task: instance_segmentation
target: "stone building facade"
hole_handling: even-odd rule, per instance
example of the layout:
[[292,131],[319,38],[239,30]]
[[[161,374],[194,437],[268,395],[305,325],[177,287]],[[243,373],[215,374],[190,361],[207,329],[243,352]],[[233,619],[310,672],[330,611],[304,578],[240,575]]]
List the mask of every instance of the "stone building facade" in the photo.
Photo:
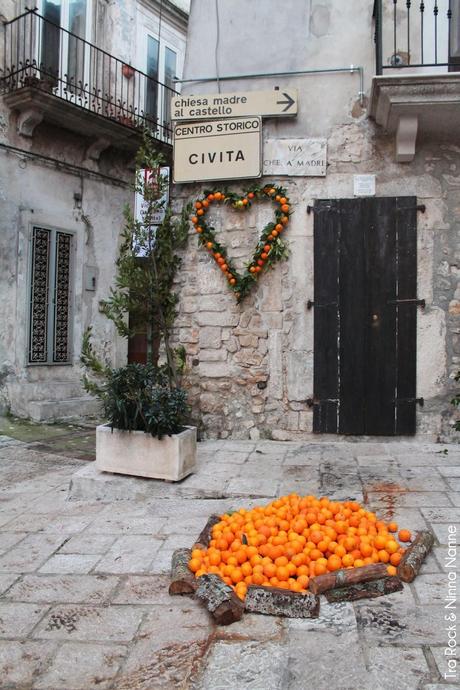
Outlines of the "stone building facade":
[[[459,52],[460,18],[458,3],[440,7],[439,20],[445,39],[437,51],[438,67],[428,67],[434,48],[426,14],[424,56],[420,56],[416,11],[408,32],[406,3],[342,2],[335,0],[297,0],[253,2],[192,1],[184,76],[183,94],[204,94],[294,88],[298,90],[298,116],[263,119],[263,141],[320,138],[327,141],[327,171],[325,176],[264,175],[259,183],[279,183],[287,189],[293,212],[285,237],[291,256],[262,275],[255,290],[239,306],[211,256],[199,246],[192,229],[180,276],[180,311],[176,326],[176,338],[187,350],[187,380],[196,417],[201,420],[203,435],[209,438],[270,438],[282,440],[307,438],[314,429],[315,391],[315,308],[308,303],[315,300],[314,243],[315,212],[306,213],[316,200],[354,199],[355,175],[375,175],[375,197],[414,197],[425,212],[417,212],[417,295],[426,305],[416,307],[416,398],[423,398],[423,407],[416,404],[416,434],[439,438],[452,437],[454,374],[460,367],[460,296],[459,273],[460,249],[460,74],[456,71]],[[259,203],[247,213],[214,206],[207,216],[240,268],[248,260],[262,227],[273,217],[269,204]],[[203,197],[203,189],[245,191],[254,180],[175,185],[175,204]],[[389,68],[405,61],[418,67]],[[393,18],[399,30],[393,37]],[[413,39],[407,50],[407,34]]]
[[91,324],[99,353],[115,364],[126,363],[127,341],[115,338],[112,325],[98,310],[99,301],[107,296],[113,278],[125,203],[133,204],[134,159],[144,124],[152,128],[160,149],[168,155],[171,149],[168,108],[174,77],[181,75],[185,51],[188,3],[183,0],[123,0],[108,3],[103,0],[53,1],[41,0],[33,13],[25,10],[25,2],[0,2],[3,24],[0,30],[0,194],[1,202],[0,227],[1,263],[0,286],[0,411],[40,420],[77,416],[97,411],[94,400],[87,397],[81,388],[80,350],[83,332]]

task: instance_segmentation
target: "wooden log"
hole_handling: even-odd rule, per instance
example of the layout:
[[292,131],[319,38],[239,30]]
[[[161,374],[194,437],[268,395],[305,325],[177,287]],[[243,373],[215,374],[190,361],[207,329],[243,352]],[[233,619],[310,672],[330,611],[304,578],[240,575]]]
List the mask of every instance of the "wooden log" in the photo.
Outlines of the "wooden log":
[[365,598],[374,598],[403,590],[403,586],[399,578],[395,576],[389,576],[375,580],[353,584],[347,586],[332,589],[325,592],[326,599],[329,603],[333,603],[345,601],[352,601]]
[[413,581],[417,575],[423,562],[433,546],[434,541],[434,537],[432,533],[428,531],[419,531],[415,539],[405,552],[397,568],[397,573],[401,580],[408,583]]
[[171,582],[169,586],[169,595],[180,595],[185,594],[189,595],[194,593],[198,586],[197,579],[188,567],[188,563],[191,558],[191,549],[183,548],[174,551],[172,558],[171,573]]
[[244,604],[236,595],[232,587],[228,585],[216,574],[205,574],[198,578],[198,586],[195,595],[203,601],[217,624],[222,625],[227,625],[232,623],[241,619],[244,609]]
[[315,594],[319,594],[338,587],[344,587],[360,583],[379,579],[387,575],[387,565],[384,563],[376,563],[355,568],[342,569],[311,578],[308,589]]
[[320,601],[317,595],[308,593],[304,594],[289,591],[281,588],[250,585],[248,588],[245,600],[245,610],[250,612],[268,615],[284,616],[294,618],[315,618],[319,616]]
[[217,515],[211,515],[208,520],[206,524],[192,548],[202,548],[207,549],[209,545],[209,541],[211,540],[211,534],[213,526],[219,522],[220,522],[220,517]]

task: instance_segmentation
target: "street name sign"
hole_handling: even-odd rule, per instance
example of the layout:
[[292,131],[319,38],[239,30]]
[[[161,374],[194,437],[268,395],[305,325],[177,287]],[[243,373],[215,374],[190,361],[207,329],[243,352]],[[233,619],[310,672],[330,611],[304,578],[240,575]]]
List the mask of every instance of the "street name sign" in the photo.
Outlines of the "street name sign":
[[229,119],[195,123],[175,124],[173,145],[174,157],[174,183],[254,178],[261,177],[261,137],[262,129],[260,117]]
[[327,139],[309,138],[311,139],[267,139],[263,145],[263,175],[306,176],[325,176],[327,165]]
[[177,121],[214,119],[225,117],[238,117],[258,115],[265,117],[293,116],[297,114],[298,99],[297,90],[289,88],[282,88],[269,91],[261,91],[189,96],[176,96],[172,98],[171,105],[172,119]]

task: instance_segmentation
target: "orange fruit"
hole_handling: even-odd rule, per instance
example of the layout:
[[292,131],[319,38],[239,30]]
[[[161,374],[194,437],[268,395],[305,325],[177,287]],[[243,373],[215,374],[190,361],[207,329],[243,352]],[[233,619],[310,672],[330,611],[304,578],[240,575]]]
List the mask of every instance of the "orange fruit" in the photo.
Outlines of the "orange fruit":
[[396,566],[390,565],[388,566],[387,567],[387,571],[390,576],[396,576],[397,572]]
[[386,544],[386,540],[384,536],[380,536],[375,537],[374,542],[374,547],[379,550],[385,548]]
[[378,553],[379,561],[385,563],[389,562],[390,558],[390,556],[388,552],[386,550],[382,549],[383,550],[379,550]]
[[279,566],[276,571],[276,575],[277,579],[281,582],[286,581],[288,580],[290,575],[288,569],[284,566]]
[[364,557],[368,557],[372,555],[372,551],[373,551],[372,547],[367,543],[362,543],[360,546],[360,551],[362,556]]
[[361,559],[356,559],[353,564],[355,568],[361,567],[365,565],[363,560]]
[[265,575],[269,578],[273,577],[276,575],[277,567],[274,563],[266,563],[264,567],[263,571]]
[[391,565],[396,566],[398,566],[401,560],[402,556],[400,553],[396,552],[397,553],[391,553],[390,557],[390,561]]
[[252,584],[252,570],[250,567],[249,562],[248,564],[247,562],[242,565],[241,569],[243,573],[244,577],[244,581],[248,584]]
[[327,569],[332,572],[332,571],[339,570],[342,566],[342,561],[340,557],[336,555],[332,555],[328,558],[327,565]]
[[244,576],[240,568],[236,567],[234,567],[230,575],[232,582],[236,584],[240,582],[244,579]]
[[221,560],[221,556],[219,551],[216,551],[209,554],[209,561],[212,566],[217,566],[220,564]]
[[324,574],[327,572],[327,566],[323,565],[325,564],[319,563],[317,562],[314,567],[314,574],[317,576]]
[[264,583],[265,579],[264,575],[258,572],[254,572],[256,573],[253,573],[252,578],[253,584],[257,585],[261,585]]
[[397,532],[398,530],[398,526],[396,522],[390,522],[388,526],[388,530],[393,533]]
[[354,562],[354,559],[352,555],[350,554],[345,554],[342,558],[342,563],[343,567],[349,567],[353,566]]
[[201,559],[195,558],[191,558],[188,564],[189,569],[194,573],[198,573],[197,572],[201,567],[202,563]]
[[281,211],[282,209],[283,213],[287,213],[288,212],[290,207],[289,206],[288,204],[284,204],[281,207]]
[[334,555],[340,558],[341,559],[347,552],[344,546],[340,545],[338,545],[334,550]]
[[400,541],[403,542],[408,542],[411,540],[411,536],[412,536],[410,531],[406,529],[403,529],[399,531],[398,536]]
[[397,552],[399,547],[397,543],[394,539],[391,539],[387,540],[384,548],[389,552],[387,553],[393,554]]

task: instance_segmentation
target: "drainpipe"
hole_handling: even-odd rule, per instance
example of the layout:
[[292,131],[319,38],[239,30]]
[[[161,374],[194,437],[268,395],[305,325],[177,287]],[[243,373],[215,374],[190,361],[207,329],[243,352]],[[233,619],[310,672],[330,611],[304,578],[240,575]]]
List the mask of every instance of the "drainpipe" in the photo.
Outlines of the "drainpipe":
[[285,72],[259,73],[255,73],[234,75],[214,77],[209,77],[193,79],[174,79],[174,82],[179,84],[196,83],[203,83],[210,82],[246,79],[265,78],[311,75],[320,74],[347,73],[352,74],[359,73],[359,89],[358,96],[362,107],[364,104],[364,70],[362,66],[349,65],[349,67],[337,68],[325,68],[305,70]]

